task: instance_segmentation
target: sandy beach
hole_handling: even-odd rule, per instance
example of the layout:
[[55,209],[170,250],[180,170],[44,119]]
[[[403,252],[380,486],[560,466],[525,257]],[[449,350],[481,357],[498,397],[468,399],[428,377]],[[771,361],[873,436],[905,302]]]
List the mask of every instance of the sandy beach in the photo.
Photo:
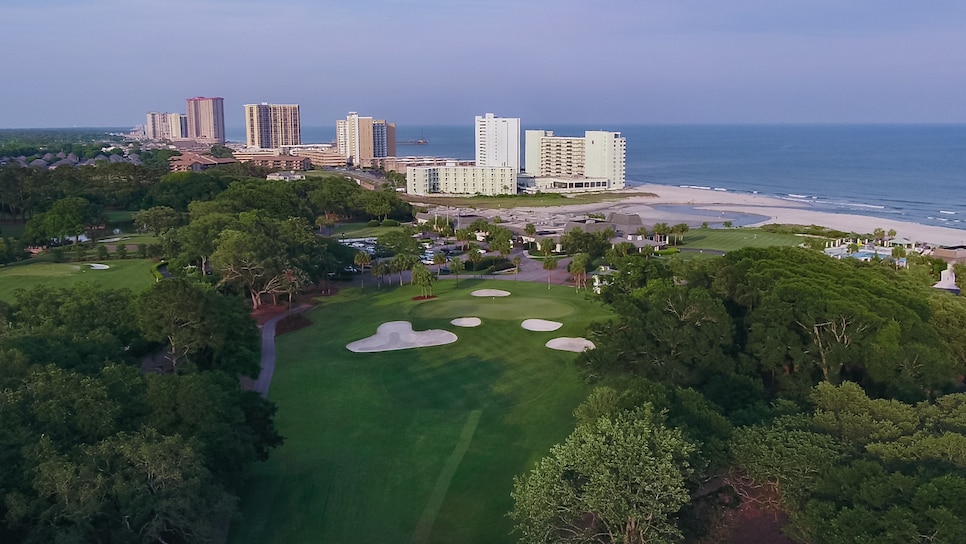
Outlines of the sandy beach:
[[[531,222],[539,226],[561,226],[569,219],[580,214],[615,212],[639,214],[646,225],[662,222],[671,224],[685,222],[695,228],[705,221],[712,225],[728,221],[749,226],[757,226],[769,223],[817,225],[847,232],[870,233],[876,228],[895,229],[897,237],[939,245],[966,245],[966,230],[925,225],[917,223],[856,214],[841,214],[814,210],[804,203],[753,194],[674,186],[647,184],[626,189],[626,193],[640,193],[640,196],[627,196],[619,201],[545,208],[517,208],[513,210],[500,210],[499,214],[507,220]],[[495,209],[485,215],[498,215]]]

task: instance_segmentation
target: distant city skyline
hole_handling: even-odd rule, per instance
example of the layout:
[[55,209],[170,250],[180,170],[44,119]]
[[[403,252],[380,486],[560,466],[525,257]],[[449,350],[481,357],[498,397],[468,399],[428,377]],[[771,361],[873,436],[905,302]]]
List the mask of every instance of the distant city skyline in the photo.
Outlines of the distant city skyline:
[[[134,0],[123,3],[112,0],[6,0],[0,4],[0,48],[23,53],[0,87],[0,128],[92,126],[126,127],[144,123],[146,112],[180,112],[189,96],[223,96],[227,128],[244,126],[243,105],[264,102],[300,105],[302,126],[327,126],[354,110],[405,125],[456,125],[487,111],[540,124],[889,123],[966,123],[966,2],[788,0],[692,0],[526,1],[372,0],[361,3],[325,3],[297,0],[270,6],[251,0]],[[286,39],[269,47],[251,47],[255,31],[264,35],[284,34]]]

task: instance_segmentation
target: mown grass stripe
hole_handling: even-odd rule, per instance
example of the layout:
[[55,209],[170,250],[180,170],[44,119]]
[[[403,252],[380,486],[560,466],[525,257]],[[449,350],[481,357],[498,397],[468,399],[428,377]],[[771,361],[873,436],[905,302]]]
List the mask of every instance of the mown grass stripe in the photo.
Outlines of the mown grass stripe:
[[433,525],[443,503],[453,477],[469,447],[482,414],[482,410],[473,410],[469,415],[454,449],[440,473],[426,507],[421,515],[412,539],[412,544],[423,544],[429,541]]

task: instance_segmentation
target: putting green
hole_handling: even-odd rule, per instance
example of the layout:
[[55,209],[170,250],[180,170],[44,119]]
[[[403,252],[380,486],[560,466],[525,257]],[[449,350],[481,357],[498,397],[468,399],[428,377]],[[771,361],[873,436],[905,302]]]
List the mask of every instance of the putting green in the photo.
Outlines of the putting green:
[[[155,282],[151,269],[153,265],[152,261],[140,259],[127,259],[125,260],[95,261],[76,263],[32,263],[18,264],[0,269],[0,300],[9,301],[15,300],[15,292],[19,289],[29,290],[40,285],[62,288],[69,288],[83,282],[93,283],[101,287],[118,288],[129,288],[136,292],[145,289]],[[102,262],[111,268],[103,270],[95,270],[90,267],[90,262]]]
[[[345,289],[306,314],[314,325],[277,338],[277,364],[269,396],[279,407],[275,423],[286,441],[266,462],[253,466],[242,497],[242,519],[232,524],[231,544],[305,542],[511,543],[510,493],[514,476],[522,473],[573,430],[572,412],[589,390],[573,364],[576,354],[548,349],[544,343],[557,336],[583,336],[590,321],[609,317],[605,308],[571,289],[547,289],[544,283],[519,282],[505,299],[471,297],[470,292],[481,287],[505,287],[506,281],[460,282],[444,282],[435,285],[436,300],[412,301],[420,292],[417,286]],[[411,321],[415,330],[445,329],[460,337],[454,344],[378,353],[351,353],[345,345],[370,335],[382,322]],[[565,324],[557,332],[532,332],[519,327],[524,318],[556,319]],[[482,326],[462,329],[449,323],[453,317],[481,316]]]
[[574,314],[575,307],[570,303],[552,298],[542,298],[511,295],[507,297],[471,297],[429,301],[413,309],[413,317],[428,318],[446,318],[450,319],[465,316],[474,316],[486,319],[513,320],[522,320],[530,318],[560,318]]

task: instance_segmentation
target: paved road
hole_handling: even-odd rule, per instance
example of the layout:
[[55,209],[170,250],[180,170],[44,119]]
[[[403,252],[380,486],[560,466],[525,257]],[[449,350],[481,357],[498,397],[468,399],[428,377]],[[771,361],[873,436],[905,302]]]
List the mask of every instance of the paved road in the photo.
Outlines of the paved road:
[[295,308],[273,317],[261,326],[261,370],[257,380],[253,383],[253,390],[267,398],[269,387],[274,373],[276,353],[275,346],[275,331],[277,322],[285,317],[308,310],[311,306],[307,304],[302,304]]

